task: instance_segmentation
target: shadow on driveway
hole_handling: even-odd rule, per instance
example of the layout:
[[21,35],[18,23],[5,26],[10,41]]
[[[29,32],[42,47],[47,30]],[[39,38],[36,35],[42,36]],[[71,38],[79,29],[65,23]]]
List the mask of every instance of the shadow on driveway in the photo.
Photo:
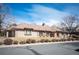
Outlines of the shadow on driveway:
[[27,49],[34,53],[36,55],[43,55],[39,53],[33,49],[31,47],[27,46]]

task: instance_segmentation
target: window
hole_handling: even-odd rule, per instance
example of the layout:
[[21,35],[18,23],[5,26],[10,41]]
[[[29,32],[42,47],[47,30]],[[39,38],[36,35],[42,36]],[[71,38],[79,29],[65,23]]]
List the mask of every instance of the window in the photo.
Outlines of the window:
[[53,36],[51,37],[54,37],[54,33],[50,34]]
[[43,36],[43,32],[39,32],[39,36]]
[[26,35],[31,35],[31,30],[26,30],[25,36]]
[[46,35],[47,37],[50,36],[50,33],[47,32]]
[[50,33],[50,37],[54,37],[54,33]]

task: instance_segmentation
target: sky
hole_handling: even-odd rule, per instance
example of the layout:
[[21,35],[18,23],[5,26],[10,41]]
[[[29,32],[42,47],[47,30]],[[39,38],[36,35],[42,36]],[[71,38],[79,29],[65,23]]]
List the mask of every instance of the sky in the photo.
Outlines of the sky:
[[6,3],[5,5],[9,7],[10,7],[11,11],[10,9],[10,12],[16,21],[16,23],[27,23],[40,24],[41,26],[42,23],[46,23],[45,24],[50,26],[56,24],[57,24],[62,21],[63,17],[64,17],[71,14],[79,15],[79,4],[77,3],[73,3],[75,4],[71,3],[70,4],[68,3]]

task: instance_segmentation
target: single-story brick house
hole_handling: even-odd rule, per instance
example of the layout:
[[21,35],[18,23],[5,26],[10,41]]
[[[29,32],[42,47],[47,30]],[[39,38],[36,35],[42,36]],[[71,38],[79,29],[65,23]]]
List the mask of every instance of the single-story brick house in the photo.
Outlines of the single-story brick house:
[[64,33],[58,29],[54,27],[52,28],[49,26],[43,24],[43,25],[30,24],[22,23],[24,24],[19,24],[15,26],[11,26],[11,27],[7,29],[6,34],[7,37],[30,37],[28,38],[37,37],[49,37],[57,39],[59,39],[63,38],[63,36],[67,37],[68,36],[67,33]]

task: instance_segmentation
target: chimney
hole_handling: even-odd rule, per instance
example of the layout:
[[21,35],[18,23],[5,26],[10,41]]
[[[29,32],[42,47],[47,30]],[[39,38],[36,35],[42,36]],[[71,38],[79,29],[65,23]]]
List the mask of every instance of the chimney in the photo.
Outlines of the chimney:
[[42,23],[42,26],[45,26],[45,23]]

